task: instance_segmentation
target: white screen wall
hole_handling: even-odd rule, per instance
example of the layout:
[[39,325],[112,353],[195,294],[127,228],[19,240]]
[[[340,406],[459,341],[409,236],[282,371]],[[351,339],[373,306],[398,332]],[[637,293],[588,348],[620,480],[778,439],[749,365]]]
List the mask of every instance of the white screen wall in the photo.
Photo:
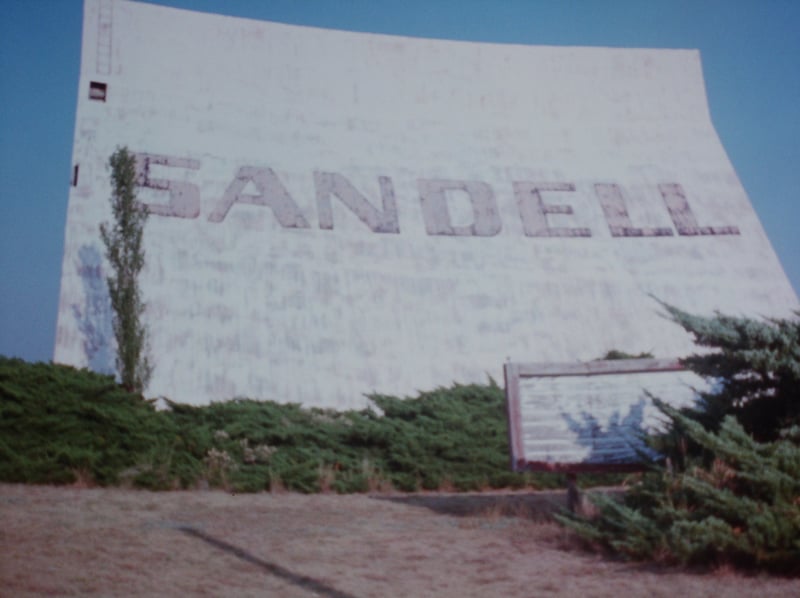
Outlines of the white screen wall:
[[75,179],[70,194],[54,361],[111,371],[114,353],[99,224],[110,219],[108,158],[118,145],[140,154],[140,198],[152,211],[145,233],[147,264],[142,280],[155,372],[147,394],[195,404],[241,396],[341,408],[364,406],[366,392],[405,394],[452,383],[499,379],[504,360],[560,362],[596,359],[611,348],[674,358],[692,350],[689,336],[664,318],[655,297],[692,312],[782,316],[799,304],[716,134],[709,116],[698,51],[497,45],[406,38],[315,29],[196,13],[118,0],[86,0],[74,151]]

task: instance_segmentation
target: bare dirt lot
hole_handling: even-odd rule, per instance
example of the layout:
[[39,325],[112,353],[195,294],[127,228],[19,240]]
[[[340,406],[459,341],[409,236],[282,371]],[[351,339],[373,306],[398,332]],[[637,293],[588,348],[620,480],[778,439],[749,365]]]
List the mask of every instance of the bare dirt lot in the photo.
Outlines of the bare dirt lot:
[[117,489],[0,485],[0,596],[67,595],[94,596],[236,596],[323,597],[528,596],[726,596],[800,596],[800,580],[741,575],[728,571],[696,573],[612,561],[580,550],[572,538],[549,519],[549,512],[563,504],[564,492],[460,494],[362,495],[231,494],[217,491],[151,492]]

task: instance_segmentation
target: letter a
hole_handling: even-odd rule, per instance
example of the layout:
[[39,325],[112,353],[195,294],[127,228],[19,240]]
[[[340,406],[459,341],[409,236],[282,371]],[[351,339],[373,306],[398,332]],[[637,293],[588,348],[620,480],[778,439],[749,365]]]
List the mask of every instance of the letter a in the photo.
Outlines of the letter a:
[[[309,224],[298,207],[272,169],[251,167],[246,166],[240,168],[235,179],[229,186],[222,199],[208,219],[211,222],[222,222],[233,204],[238,203],[265,206],[271,208],[278,222],[285,228],[309,228]],[[257,195],[241,193],[251,180],[260,194]]]

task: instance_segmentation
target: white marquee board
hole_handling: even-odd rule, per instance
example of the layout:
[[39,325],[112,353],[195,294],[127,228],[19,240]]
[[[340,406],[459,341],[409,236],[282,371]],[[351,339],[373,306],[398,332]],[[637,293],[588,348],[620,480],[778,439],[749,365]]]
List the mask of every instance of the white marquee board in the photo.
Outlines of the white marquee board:
[[693,312],[784,316],[799,303],[716,135],[709,116],[698,51],[501,45],[418,39],[316,29],[203,14],[120,0],[86,0],[73,162],[54,360],[104,371],[113,369],[113,339],[98,224],[110,219],[107,159],[122,144],[139,155],[140,198],[152,211],[145,233],[147,264],[142,280],[155,372],[147,394],[195,404],[241,396],[341,408],[364,406],[366,392],[408,394],[442,385],[498,378],[503,361],[587,361],[614,349],[673,357],[691,351],[690,337],[664,318],[655,297]]
[[653,405],[651,397],[656,397],[676,408],[694,405],[699,391],[709,391],[709,385],[696,374],[681,367],[677,360],[661,359],[632,359],[628,360],[601,360],[584,363],[552,364],[529,364],[507,363],[504,368],[512,468],[517,471],[529,470],[560,471],[594,471],[639,468],[643,463],[660,458],[645,442],[644,435],[659,431],[665,417]]

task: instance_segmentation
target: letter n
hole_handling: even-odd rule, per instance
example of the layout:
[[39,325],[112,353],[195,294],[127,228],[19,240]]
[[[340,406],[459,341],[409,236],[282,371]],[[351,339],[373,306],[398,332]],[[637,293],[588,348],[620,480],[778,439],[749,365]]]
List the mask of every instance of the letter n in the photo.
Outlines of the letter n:
[[382,176],[378,177],[382,201],[382,211],[373,206],[346,178],[338,173],[320,172],[314,171],[314,177],[320,229],[330,230],[334,229],[331,195],[338,197],[347,208],[351,211],[375,233],[399,233],[399,227],[395,196],[391,178]]

